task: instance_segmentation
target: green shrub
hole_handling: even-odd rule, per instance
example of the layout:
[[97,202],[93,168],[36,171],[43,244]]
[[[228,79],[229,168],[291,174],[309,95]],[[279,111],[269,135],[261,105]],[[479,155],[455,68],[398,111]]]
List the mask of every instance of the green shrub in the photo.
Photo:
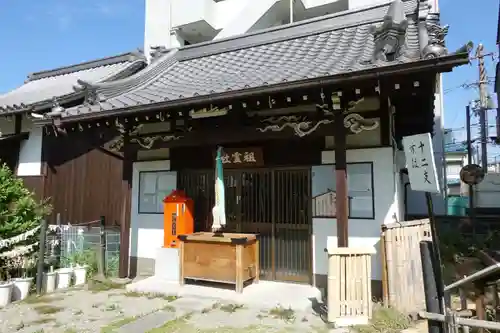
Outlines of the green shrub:
[[[10,169],[4,164],[0,166],[0,239],[8,239],[22,234],[39,226],[43,218],[47,216],[50,212],[51,208],[47,201],[40,202],[35,199],[33,193],[28,190],[24,185],[22,179],[15,177]],[[30,247],[29,253],[26,252],[18,257],[9,259],[0,257],[0,271],[1,277],[6,278],[10,277],[14,269],[18,269],[23,266],[26,258],[32,259],[37,247]],[[8,252],[21,246],[31,245],[36,243],[39,236],[39,232],[38,232],[24,240],[6,246],[0,247],[0,253]]]

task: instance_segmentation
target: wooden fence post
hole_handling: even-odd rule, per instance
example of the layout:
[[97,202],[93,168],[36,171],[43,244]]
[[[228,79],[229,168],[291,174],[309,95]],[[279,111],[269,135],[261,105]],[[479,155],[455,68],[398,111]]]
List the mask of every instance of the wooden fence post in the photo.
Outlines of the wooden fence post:
[[[478,320],[486,320],[486,300],[486,285],[483,281],[478,281],[474,283],[474,287],[476,299],[475,304],[476,302],[476,316]],[[478,328],[478,333],[484,333],[486,329],[482,328]]]
[[101,215],[100,220],[100,243],[98,255],[99,255],[98,262],[99,263],[98,268],[98,274],[103,277],[107,276],[106,275],[106,240],[105,221],[105,217]]
[[382,299],[384,306],[390,306],[389,297],[389,281],[387,264],[386,243],[386,233],[387,229],[385,225],[383,225],[382,228],[380,243],[380,248],[382,263]]
[[57,268],[61,268],[61,256],[63,252],[62,251],[62,238],[61,219],[61,214],[57,212],[56,219],[57,230],[56,233],[56,239],[58,246],[56,246],[55,251],[56,258],[57,264],[56,263]]
[[462,288],[459,288],[459,293],[461,308],[461,310],[467,310],[468,306],[467,301],[467,295],[466,291]]
[[48,227],[48,223],[46,219],[43,219],[41,222],[40,234],[39,239],[39,250],[37,266],[36,285],[36,291],[39,296],[42,291],[43,282],[44,268],[45,259],[46,239],[47,231]]

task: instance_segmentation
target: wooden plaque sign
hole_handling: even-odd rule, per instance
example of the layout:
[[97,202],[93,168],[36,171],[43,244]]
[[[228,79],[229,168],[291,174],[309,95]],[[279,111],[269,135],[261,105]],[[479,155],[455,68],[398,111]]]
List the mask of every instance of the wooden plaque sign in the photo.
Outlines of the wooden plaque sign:
[[[264,165],[263,154],[261,147],[247,147],[245,148],[223,148],[222,161],[224,168],[239,168],[260,167]],[[215,158],[215,152],[214,155]]]

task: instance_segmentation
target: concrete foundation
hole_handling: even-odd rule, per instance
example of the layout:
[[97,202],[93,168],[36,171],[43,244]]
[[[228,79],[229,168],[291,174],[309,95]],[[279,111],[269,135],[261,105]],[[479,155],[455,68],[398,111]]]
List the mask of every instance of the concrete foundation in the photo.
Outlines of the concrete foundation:
[[130,284],[125,287],[129,291],[143,293],[155,293],[183,297],[191,297],[217,299],[250,306],[255,306],[263,308],[272,308],[278,306],[289,307],[298,311],[306,311],[310,309],[314,300],[321,301],[321,293],[317,288],[307,285],[265,281],[261,281],[256,284],[252,284],[244,288],[243,293],[240,294],[231,289],[224,289],[225,285],[214,287],[210,286],[194,285],[187,284],[181,287],[178,282],[174,282],[161,278],[157,276],[153,276]]

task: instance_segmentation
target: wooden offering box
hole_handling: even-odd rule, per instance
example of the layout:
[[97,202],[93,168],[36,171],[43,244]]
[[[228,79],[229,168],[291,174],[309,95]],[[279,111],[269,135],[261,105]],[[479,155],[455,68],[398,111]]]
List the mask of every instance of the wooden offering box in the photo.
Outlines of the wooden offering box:
[[259,277],[259,242],[256,235],[252,234],[235,234],[229,233],[217,234],[206,232],[201,232],[187,235],[179,235],[180,244],[179,248],[180,252],[180,284],[183,285],[186,279],[190,279],[202,281],[234,284],[236,292],[241,293],[245,282],[251,280],[258,283]]

